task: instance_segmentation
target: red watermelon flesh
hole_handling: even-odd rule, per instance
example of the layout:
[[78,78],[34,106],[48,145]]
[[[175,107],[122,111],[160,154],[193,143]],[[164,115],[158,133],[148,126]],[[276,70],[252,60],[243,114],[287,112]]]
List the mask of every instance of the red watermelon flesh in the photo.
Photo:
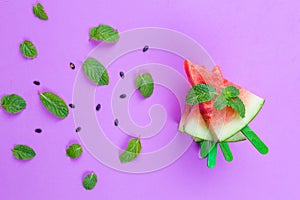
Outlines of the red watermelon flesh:
[[[248,91],[235,84],[234,84],[223,78],[221,71],[219,66],[214,67],[212,71],[207,70],[204,66],[199,66],[191,62],[192,61],[185,60],[184,64],[184,68],[187,75],[189,81],[192,86],[199,84],[208,84],[216,88],[217,92],[220,93],[222,88],[231,85],[236,86],[240,91],[240,97],[244,103],[246,108],[246,113],[245,118],[241,118],[236,111],[228,107],[224,109],[220,110],[216,110],[213,105],[214,100],[209,102],[201,103],[199,104],[198,108],[189,109],[191,113],[190,113],[188,117],[185,116],[185,123],[181,122],[184,126],[183,131],[194,136],[202,139],[218,141],[223,141],[237,133],[253,119],[262,107],[264,100]],[[202,122],[205,121],[207,129],[211,136],[207,136],[209,135],[202,127],[198,127],[197,124]]]
[[[184,64],[184,68],[188,78],[189,82],[192,86],[199,84],[208,84],[216,88],[218,93],[221,92],[221,88],[224,87],[223,79],[222,74],[214,73],[208,70],[203,66],[199,66],[185,59]],[[199,104],[200,111],[204,119],[207,123],[209,123],[211,118],[214,113],[213,101],[209,101],[211,102],[206,102]]]

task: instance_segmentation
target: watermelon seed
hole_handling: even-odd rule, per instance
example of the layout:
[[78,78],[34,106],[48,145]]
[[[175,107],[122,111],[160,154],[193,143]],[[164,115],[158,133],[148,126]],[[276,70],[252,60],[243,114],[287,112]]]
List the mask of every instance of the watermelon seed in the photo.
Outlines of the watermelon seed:
[[119,124],[119,120],[117,119],[115,119],[114,124],[116,126],[120,125]]
[[69,105],[70,108],[75,108],[75,105],[71,103]]
[[96,107],[96,111],[99,111],[101,108],[101,104],[98,104]]
[[77,133],[81,131],[81,127],[77,127],[76,130]]
[[120,97],[122,99],[126,98],[126,94],[121,94]]
[[40,82],[38,81],[34,81],[32,82],[36,85],[40,85]]
[[120,71],[122,72],[119,73],[121,78],[123,79],[124,77],[124,72]]
[[70,68],[74,70],[75,69],[75,65],[71,62],[70,63]]
[[36,129],[35,130],[36,133],[41,133],[42,131],[42,129],[38,128]]
[[148,44],[147,46],[146,44],[143,49],[143,52],[146,52],[149,48]]

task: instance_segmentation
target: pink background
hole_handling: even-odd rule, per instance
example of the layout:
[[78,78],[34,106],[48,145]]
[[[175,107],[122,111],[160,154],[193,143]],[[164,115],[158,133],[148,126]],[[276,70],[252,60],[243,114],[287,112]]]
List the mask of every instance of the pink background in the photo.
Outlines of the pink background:
[[[45,22],[33,17],[32,6],[36,1],[14,1],[0,0],[0,13],[1,35],[0,95],[17,93],[24,97],[28,103],[27,110],[16,116],[11,116],[0,110],[0,199],[12,200],[19,199],[150,199],[291,199],[299,199],[299,172],[300,164],[298,150],[300,136],[298,131],[300,98],[298,94],[300,77],[300,1],[259,0],[243,1],[173,1],[169,0],[141,1],[41,1],[49,15],[49,20]],[[68,103],[72,103],[72,90],[74,78],[81,63],[96,44],[88,42],[88,29],[100,23],[109,24],[123,31],[133,28],[155,26],[173,29],[184,33],[192,37],[206,48],[216,63],[221,66],[227,78],[247,88],[266,99],[266,103],[262,111],[250,125],[270,148],[269,155],[262,156],[247,142],[230,145],[235,157],[233,163],[226,163],[220,153],[217,159],[216,169],[208,169],[204,160],[199,160],[196,144],[192,146],[183,156],[169,167],[153,173],[136,175],[115,171],[101,164],[85,151],[79,160],[72,161],[65,156],[65,148],[72,141],[80,142],[75,130],[72,115],[64,120],[58,120],[47,113],[40,103],[36,91],[50,89],[61,95]],[[10,149],[17,143],[28,144],[36,150],[37,156],[29,162],[21,162],[13,158]],[[18,50],[20,42],[25,39],[31,40],[36,44],[39,54],[36,60],[24,60]],[[85,191],[81,185],[82,175],[89,171],[93,171],[98,175],[99,181],[93,191]],[[69,67],[69,62],[75,62],[76,70],[72,71]],[[44,129],[42,134],[34,133],[35,127]],[[32,85],[33,80],[40,80],[41,86]]]

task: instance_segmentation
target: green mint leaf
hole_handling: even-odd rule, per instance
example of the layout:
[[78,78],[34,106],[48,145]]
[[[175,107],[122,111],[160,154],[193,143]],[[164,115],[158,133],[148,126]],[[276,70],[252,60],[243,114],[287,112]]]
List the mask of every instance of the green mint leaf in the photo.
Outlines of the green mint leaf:
[[24,109],[26,108],[26,101],[20,96],[15,94],[11,94],[9,95],[3,96],[1,99],[1,107],[7,112],[12,114],[16,114],[20,112]]
[[39,3],[38,3],[34,6],[33,7],[33,12],[35,16],[42,20],[48,20],[48,16],[44,9],[44,7]]
[[67,105],[60,97],[53,93],[49,92],[45,92],[43,93],[39,92],[40,98],[40,100],[46,109],[53,114],[59,118],[65,118],[68,116],[69,112],[68,106]]
[[96,40],[97,41],[102,40],[104,41],[113,43],[118,41],[120,36],[119,35],[118,30],[116,30],[110,26],[102,24],[96,27],[91,28],[90,33],[90,39]]
[[97,180],[97,175],[95,173],[91,173],[87,175],[86,175],[84,179],[82,185],[83,183],[83,187],[87,190],[92,190],[95,186],[97,184],[98,178]]
[[234,97],[236,98],[231,98],[227,99],[228,101],[228,106],[232,108],[243,118],[245,117],[245,106],[242,101],[239,97]]
[[213,99],[215,97],[216,93],[216,89],[213,87],[209,85],[205,84],[200,84],[196,85],[191,88],[186,96],[186,103],[189,105],[195,105],[200,103],[209,101]]
[[83,68],[86,75],[90,80],[99,85],[108,85],[109,83],[109,78],[108,73],[105,67],[99,62],[96,59],[92,58],[87,58],[82,65]]
[[219,95],[216,99],[214,103],[214,107],[218,110],[220,110],[224,109],[227,105],[228,103],[226,98],[224,94],[223,93]]
[[18,159],[21,160],[28,160],[34,158],[36,155],[35,151],[30,147],[25,145],[16,145],[12,150],[13,156]]
[[26,58],[34,59],[37,55],[37,50],[33,43],[31,41],[25,40],[20,44],[20,50],[23,56]]
[[228,98],[238,97],[240,93],[239,89],[238,89],[234,86],[227,86],[227,87],[222,89],[223,94]]
[[80,144],[73,144],[69,146],[66,150],[66,155],[73,159],[78,158],[80,155],[81,157],[82,152],[82,148]]
[[119,158],[122,163],[129,162],[135,159],[140,153],[142,148],[141,143],[139,138],[132,138],[129,142],[127,148],[119,157]]
[[154,82],[152,77],[151,74],[147,73],[143,73],[145,74],[140,74],[140,75],[136,77],[135,84],[135,85],[140,92],[141,92],[142,96],[146,98],[151,96],[153,92],[154,88]]

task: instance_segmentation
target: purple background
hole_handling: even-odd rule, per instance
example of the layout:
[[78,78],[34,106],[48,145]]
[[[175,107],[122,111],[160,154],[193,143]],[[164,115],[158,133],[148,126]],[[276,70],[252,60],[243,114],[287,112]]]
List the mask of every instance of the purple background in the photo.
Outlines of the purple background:
[[[139,1],[50,1],[41,1],[49,15],[49,21],[40,21],[32,15],[32,6],[36,1],[14,1],[0,0],[1,46],[1,67],[0,94],[17,93],[26,98],[28,105],[27,109],[17,116],[11,116],[0,110],[0,199],[94,199],[242,199],[299,199],[299,172],[300,164],[297,146],[300,138],[298,129],[299,117],[299,101],[300,61],[299,57],[300,47],[300,1],[257,0],[245,1],[183,1],[159,0],[143,2]],[[198,158],[195,144],[176,162],[169,167],[153,173],[136,175],[123,173],[111,169],[101,164],[85,151],[79,160],[72,161],[65,156],[65,148],[71,141],[79,141],[71,114],[66,120],[58,120],[47,113],[39,102],[37,91],[49,89],[61,95],[69,104],[72,100],[72,87],[75,76],[80,64],[95,45],[88,41],[88,29],[100,23],[106,23],[116,27],[121,31],[144,26],[156,26],[174,29],[189,35],[205,47],[213,58],[222,68],[226,77],[265,98],[267,102],[261,112],[250,125],[270,148],[269,155],[262,156],[247,142],[231,145],[235,160],[231,163],[226,163],[221,155],[218,156],[216,169],[208,169],[204,161]],[[29,162],[20,162],[13,158],[10,149],[17,143],[28,144],[36,150],[37,156]],[[32,61],[23,59],[18,49],[20,41],[30,38],[36,45],[39,52],[38,58]],[[83,174],[91,170],[95,172],[99,179],[98,185],[91,191],[85,191],[80,184]],[[75,63],[77,67],[73,72],[68,66],[70,61]],[[34,133],[34,129],[39,127],[43,128],[43,133],[39,134]],[[41,81],[41,86],[32,85],[33,80]]]

